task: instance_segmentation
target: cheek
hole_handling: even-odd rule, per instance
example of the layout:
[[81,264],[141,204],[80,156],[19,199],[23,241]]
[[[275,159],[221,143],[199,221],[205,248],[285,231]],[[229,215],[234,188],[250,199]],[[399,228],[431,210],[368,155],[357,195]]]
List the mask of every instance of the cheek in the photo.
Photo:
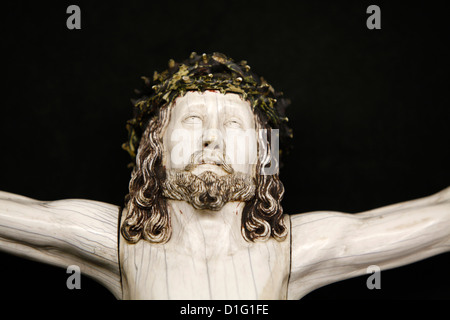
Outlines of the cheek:
[[163,142],[165,147],[164,150],[164,163],[167,168],[176,168],[181,169],[185,167],[189,163],[191,155],[201,147],[201,143],[199,143],[201,135],[201,130],[189,130],[182,128],[175,128],[165,133]]
[[246,173],[251,173],[253,167],[257,162],[257,142],[254,129],[245,131],[241,130],[233,130],[227,131],[226,148],[226,155],[227,159],[236,171],[240,171]]

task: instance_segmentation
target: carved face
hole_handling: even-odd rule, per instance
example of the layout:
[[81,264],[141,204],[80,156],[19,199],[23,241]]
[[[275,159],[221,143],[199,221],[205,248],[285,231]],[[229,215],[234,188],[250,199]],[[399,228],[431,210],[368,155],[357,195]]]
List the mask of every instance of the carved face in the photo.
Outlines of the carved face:
[[222,94],[216,91],[207,91],[203,93],[192,91],[175,100],[168,125],[163,135],[164,154],[163,164],[168,171],[175,169],[189,171],[196,175],[209,171],[221,176],[236,172],[240,172],[249,175],[254,176],[257,159],[257,135],[254,116],[248,101],[244,101],[239,95],[230,93]]
[[[122,234],[126,240],[135,243],[142,239],[157,243],[164,243],[170,239],[171,229],[166,199],[187,201],[197,209],[218,210],[229,201],[245,202],[242,215],[242,234],[246,240],[265,240],[269,238],[284,239],[287,233],[282,214],[281,200],[285,191],[277,173],[266,175],[261,173],[264,162],[258,160],[258,148],[264,159],[270,159],[270,142],[265,148],[261,140],[261,135],[256,131],[262,127],[262,123],[252,111],[249,102],[242,100],[238,94],[224,94],[214,91],[200,92],[189,92],[175,100],[175,104],[161,110],[158,118],[151,119],[140,143],[136,166],[133,171],[129,186],[130,190],[127,203],[128,213],[121,230]],[[165,178],[153,173],[162,165],[165,169]]]

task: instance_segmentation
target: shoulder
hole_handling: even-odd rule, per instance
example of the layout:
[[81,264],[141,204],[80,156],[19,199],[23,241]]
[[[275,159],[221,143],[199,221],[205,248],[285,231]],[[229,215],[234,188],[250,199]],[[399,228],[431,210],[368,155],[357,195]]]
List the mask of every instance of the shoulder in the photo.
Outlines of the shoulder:
[[335,228],[339,226],[347,225],[349,223],[355,222],[358,220],[358,216],[353,214],[344,213],[335,211],[316,211],[299,214],[294,214],[289,216],[290,220],[291,227],[291,231],[294,232],[294,230],[318,228],[327,228],[328,226],[332,226]]
[[121,208],[119,206],[98,201],[93,200],[81,199],[65,199],[63,200],[59,200],[47,202],[40,202],[40,205],[56,211],[76,212],[92,216],[102,216],[109,217],[114,216],[117,220]]
[[88,232],[102,234],[111,234],[115,235],[117,232],[121,208],[118,206],[98,201],[83,199],[63,199],[65,200],[49,201],[41,201],[34,203],[34,206],[39,207],[40,211],[45,211],[53,221],[61,225],[72,226],[72,228],[78,228]]
[[291,267],[288,290],[288,299],[299,299],[313,290],[329,283],[329,275],[334,268],[335,258],[341,253],[345,252],[347,243],[346,238],[357,225],[359,222],[355,215],[332,211],[316,211],[292,215],[290,216],[291,224]]
[[303,257],[294,261],[294,266],[296,263],[305,264],[314,264],[321,261],[327,260],[330,256],[334,256],[336,250],[339,251],[344,250],[347,242],[347,238],[352,232],[350,231],[358,229],[361,224],[361,220],[357,215],[331,211],[318,211],[300,214],[290,215],[291,225],[291,249],[293,258],[298,257]]

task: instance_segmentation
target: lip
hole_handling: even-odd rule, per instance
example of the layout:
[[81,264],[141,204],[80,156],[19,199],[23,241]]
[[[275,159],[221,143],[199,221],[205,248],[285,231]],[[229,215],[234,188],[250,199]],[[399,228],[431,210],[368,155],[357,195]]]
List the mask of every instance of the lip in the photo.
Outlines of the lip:
[[200,165],[208,164],[213,165],[219,165],[217,166],[221,165],[222,162],[220,160],[208,159],[202,159],[200,163]]
[[211,171],[221,176],[228,174],[223,168],[221,165],[214,164],[208,163],[204,163],[197,165],[192,171],[193,174],[199,174],[206,171]]
[[204,167],[208,165],[212,172],[213,171],[222,175],[224,171],[226,175],[234,172],[234,169],[228,164],[225,161],[217,152],[209,150],[207,151],[201,150],[203,151],[198,151],[192,154],[191,157],[190,162],[185,168],[186,171],[192,171],[201,166],[202,166],[201,170],[196,171],[203,171]]
[[214,160],[202,159],[196,163],[192,163],[187,166],[186,166],[185,170],[189,171],[201,166],[202,167],[217,167],[221,169],[222,169],[222,162],[218,160]]

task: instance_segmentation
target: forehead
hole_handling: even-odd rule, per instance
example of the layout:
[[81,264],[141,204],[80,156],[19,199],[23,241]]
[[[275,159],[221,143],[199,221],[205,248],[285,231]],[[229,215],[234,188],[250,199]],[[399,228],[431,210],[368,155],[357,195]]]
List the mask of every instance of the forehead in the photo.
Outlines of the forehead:
[[242,99],[240,95],[232,93],[223,94],[217,91],[204,91],[206,92],[189,91],[183,96],[176,99],[173,106],[175,112],[180,113],[194,111],[198,111],[206,113],[214,113],[216,112],[221,113],[234,114],[245,117],[253,117],[253,112],[251,111],[250,104],[248,101]]

